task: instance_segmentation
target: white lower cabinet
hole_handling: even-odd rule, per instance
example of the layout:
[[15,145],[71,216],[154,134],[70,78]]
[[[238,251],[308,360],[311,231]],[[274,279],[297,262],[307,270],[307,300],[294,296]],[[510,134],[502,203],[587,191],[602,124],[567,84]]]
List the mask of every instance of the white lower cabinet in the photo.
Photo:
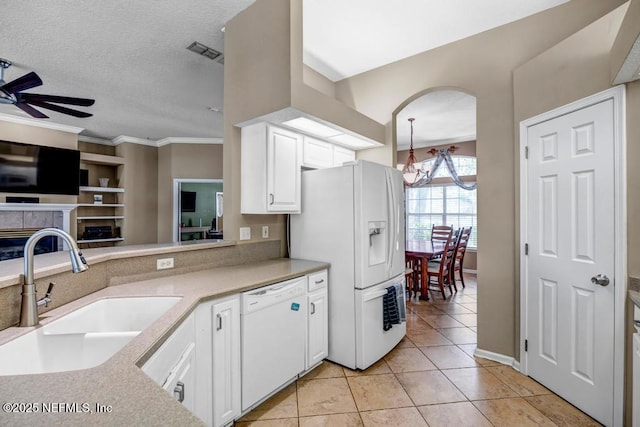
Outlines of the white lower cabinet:
[[[241,321],[240,294],[201,303],[178,327],[141,368],[145,373],[207,425],[217,427],[232,425],[234,421],[242,415],[241,402]],[[304,370],[301,363],[299,375],[319,364],[328,354],[328,340],[327,271],[323,270],[304,277],[308,292],[303,296],[307,302],[306,329],[295,341],[301,345],[304,339],[305,357]]]
[[217,427],[229,424],[240,414],[240,307],[238,294],[233,296],[200,304],[196,310],[196,331],[198,383],[202,392],[197,396],[195,413],[208,425]]
[[194,318],[193,314],[187,318],[143,366],[142,370],[168,393],[183,404],[186,408],[193,412],[195,411],[195,400],[198,393],[196,381],[195,338]]
[[328,309],[327,270],[322,271],[308,276],[308,292],[307,301],[308,305],[307,309],[308,317],[307,321],[306,370],[307,370],[318,364],[327,357],[328,351]]

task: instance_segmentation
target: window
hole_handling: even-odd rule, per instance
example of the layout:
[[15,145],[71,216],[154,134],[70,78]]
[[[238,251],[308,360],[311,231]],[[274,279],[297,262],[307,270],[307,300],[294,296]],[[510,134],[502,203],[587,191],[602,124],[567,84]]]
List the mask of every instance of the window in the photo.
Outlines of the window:
[[[468,248],[477,248],[477,201],[476,190],[465,190],[453,184],[433,184],[425,187],[415,188],[407,188],[405,192],[406,212],[406,240],[430,240],[432,225],[453,225],[454,229],[462,227],[473,227],[469,242]],[[452,156],[455,166],[460,176],[476,175],[476,159],[472,157]],[[442,164],[434,177],[448,177],[449,173],[446,165]]]

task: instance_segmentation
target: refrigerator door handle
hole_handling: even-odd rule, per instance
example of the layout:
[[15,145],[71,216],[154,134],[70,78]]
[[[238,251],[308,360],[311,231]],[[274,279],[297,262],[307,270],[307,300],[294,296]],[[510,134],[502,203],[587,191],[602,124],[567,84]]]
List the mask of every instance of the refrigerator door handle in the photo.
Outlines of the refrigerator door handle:
[[388,219],[389,223],[388,230],[388,243],[387,273],[387,277],[391,276],[391,272],[393,265],[395,250],[394,248],[396,228],[395,207],[396,202],[393,184],[389,170],[385,170],[385,174],[387,191],[387,195],[391,203],[388,203]]

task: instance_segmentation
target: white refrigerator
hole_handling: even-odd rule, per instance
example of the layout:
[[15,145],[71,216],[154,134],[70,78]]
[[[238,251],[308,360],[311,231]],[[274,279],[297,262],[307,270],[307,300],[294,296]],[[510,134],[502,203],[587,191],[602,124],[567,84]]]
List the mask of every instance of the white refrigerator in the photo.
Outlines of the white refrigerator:
[[328,295],[329,325],[329,360],[353,369],[365,369],[387,354],[405,335],[406,323],[393,324],[390,329],[383,328],[383,299],[389,286],[395,286],[398,291],[398,309],[404,310],[405,229],[404,224],[404,196],[402,176],[398,170],[375,163],[364,161],[357,161],[333,168],[304,171],[302,175],[302,199],[301,214],[290,216],[290,257],[330,262]]

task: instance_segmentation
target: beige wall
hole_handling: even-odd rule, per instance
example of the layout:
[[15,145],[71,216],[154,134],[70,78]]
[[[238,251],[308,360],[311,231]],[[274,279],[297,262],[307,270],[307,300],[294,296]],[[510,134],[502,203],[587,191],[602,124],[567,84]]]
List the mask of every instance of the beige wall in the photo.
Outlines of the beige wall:
[[158,148],[158,219],[157,242],[173,242],[173,179],[223,179],[223,146],[219,144],[170,144]]
[[[516,258],[514,247],[516,226],[514,169],[515,147],[514,97],[512,80],[514,69],[563,40],[622,3],[623,1],[584,0],[579,2],[574,1],[508,25],[400,61],[337,83],[337,95],[343,101],[392,129],[394,114],[415,98],[434,88],[458,88],[475,96],[477,100],[477,129],[479,245],[482,249],[478,254],[478,348],[510,356],[516,356]],[[392,159],[395,133],[390,131],[386,147],[359,154],[358,158],[379,156],[376,152],[384,151],[382,157]]]
[[125,188],[124,199],[125,206],[124,211],[125,218],[123,222],[122,231],[125,245],[132,245],[156,242],[157,225],[158,221],[157,214],[158,203],[157,199],[158,177],[157,172],[158,164],[157,147],[129,143],[121,143],[116,148],[116,155],[120,156],[125,158],[125,165],[120,170],[119,182],[121,186]]

